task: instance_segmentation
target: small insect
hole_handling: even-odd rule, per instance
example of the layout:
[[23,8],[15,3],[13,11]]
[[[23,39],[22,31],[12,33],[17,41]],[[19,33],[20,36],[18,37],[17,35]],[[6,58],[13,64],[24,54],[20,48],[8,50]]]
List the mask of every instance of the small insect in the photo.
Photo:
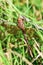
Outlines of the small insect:
[[19,17],[18,20],[18,27],[23,31],[25,31],[25,28],[23,19]]

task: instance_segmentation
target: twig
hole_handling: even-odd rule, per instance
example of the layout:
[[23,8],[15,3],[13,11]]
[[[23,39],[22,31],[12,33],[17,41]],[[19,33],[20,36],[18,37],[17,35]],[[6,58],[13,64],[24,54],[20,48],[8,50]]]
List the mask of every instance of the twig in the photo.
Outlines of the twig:
[[32,63],[37,60],[40,56],[39,54],[37,57],[32,60]]

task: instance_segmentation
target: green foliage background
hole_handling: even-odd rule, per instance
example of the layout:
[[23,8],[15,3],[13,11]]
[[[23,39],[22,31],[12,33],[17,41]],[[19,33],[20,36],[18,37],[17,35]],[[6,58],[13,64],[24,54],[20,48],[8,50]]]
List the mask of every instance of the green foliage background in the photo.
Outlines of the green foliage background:
[[[39,55],[37,50],[35,50],[34,45],[34,44],[38,43],[36,44],[39,44],[38,50],[41,51],[39,52],[43,54],[43,7],[42,3],[43,5],[43,0],[0,0],[0,65],[31,65],[27,63],[29,62],[32,63],[34,65],[43,65],[43,57],[42,57],[37,58],[37,56]],[[26,20],[28,17],[27,23],[25,19],[24,24],[26,31],[25,29],[26,36],[28,39],[28,43],[31,47],[33,55],[33,59],[31,56],[27,51],[28,51],[28,46],[24,38],[24,35],[21,29],[19,28],[18,27],[18,20],[17,22],[18,18],[19,17],[22,16],[26,17]],[[39,20],[37,20],[37,16],[35,15],[35,10],[36,10],[38,10],[38,13],[40,10],[39,16],[40,14],[42,18]],[[31,61],[34,60],[36,57],[37,59],[33,62]],[[36,26],[34,25],[39,25],[39,28]],[[35,9],[34,11],[34,8],[32,7],[35,7]],[[27,60],[29,61],[25,61],[25,59]],[[41,26],[41,29],[38,29],[40,28]],[[25,58],[24,60],[22,59]],[[37,15],[37,12],[36,13]]]

